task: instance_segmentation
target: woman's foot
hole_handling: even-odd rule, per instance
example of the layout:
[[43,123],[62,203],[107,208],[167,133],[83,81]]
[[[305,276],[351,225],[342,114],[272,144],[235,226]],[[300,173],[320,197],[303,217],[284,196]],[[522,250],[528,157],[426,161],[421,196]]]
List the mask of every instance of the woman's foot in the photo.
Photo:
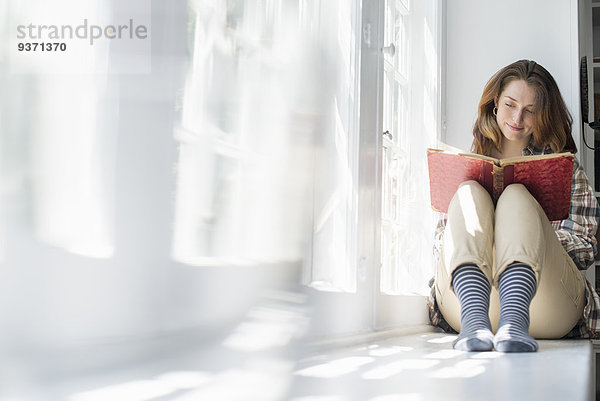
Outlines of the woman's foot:
[[463,330],[453,344],[454,349],[465,351],[481,352],[492,351],[494,336],[490,329],[479,329],[472,333],[463,333]]
[[490,292],[491,287],[487,278],[477,266],[473,265],[463,265],[456,269],[453,275],[453,288],[459,300],[461,308],[461,331],[458,337],[453,344],[453,347],[458,350],[469,351],[488,351],[492,350],[494,336],[491,331],[491,326],[488,315]]
[[529,334],[529,306],[537,288],[537,284],[534,271],[527,265],[519,262],[510,265],[501,275],[499,281],[500,311],[500,317],[499,328],[494,338],[494,348],[500,352],[535,352],[538,348],[538,344]]
[[500,327],[494,339],[494,347],[496,351],[503,352],[535,352],[538,348],[538,343],[526,332],[517,329],[509,324],[503,325],[505,326]]

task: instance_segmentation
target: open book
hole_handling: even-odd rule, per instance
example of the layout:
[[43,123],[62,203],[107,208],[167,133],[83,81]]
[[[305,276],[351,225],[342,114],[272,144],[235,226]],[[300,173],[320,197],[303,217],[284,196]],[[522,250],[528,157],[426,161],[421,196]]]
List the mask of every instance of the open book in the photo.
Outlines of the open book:
[[449,204],[461,183],[468,180],[476,180],[488,191],[495,204],[505,187],[513,183],[520,183],[524,185],[541,206],[550,221],[568,218],[570,208],[571,188],[574,164],[574,156],[570,153],[565,153],[498,159],[476,154],[451,152],[434,149],[428,149],[427,154],[429,170],[431,205],[434,210],[447,212]]

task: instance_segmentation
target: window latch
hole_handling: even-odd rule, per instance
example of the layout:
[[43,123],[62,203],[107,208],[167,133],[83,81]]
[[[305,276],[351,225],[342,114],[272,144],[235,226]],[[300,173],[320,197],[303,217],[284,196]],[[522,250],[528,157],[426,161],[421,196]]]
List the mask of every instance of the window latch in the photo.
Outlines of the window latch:
[[383,47],[383,49],[382,50],[385,55],[388,55],[393,58],[396,52],[396,48],[394,44],[392,42],[390,45]]

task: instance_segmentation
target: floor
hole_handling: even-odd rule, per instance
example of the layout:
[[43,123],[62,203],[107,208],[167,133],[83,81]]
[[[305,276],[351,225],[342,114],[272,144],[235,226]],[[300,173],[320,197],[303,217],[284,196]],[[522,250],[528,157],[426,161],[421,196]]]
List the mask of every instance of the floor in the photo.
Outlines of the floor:
[[310,394],[327,395],[323,400],[339,401],[352,400],[387,401],[405,400],[415,401],[436,400],[589,400],[591,387],[591,344],[587,341],[540,341],[540,352],[529,354],[504,354],[495,352],[469,353],[452,350],[451,343],[455,337],[437,333],[430,333],[392,338],[353,348],[313,356],[302,361],[295,371],[295,385],[302,400],[322,400],[318,398],[311,398]]
[[194,400],[309,401],[358,401],[491,400],[590,400],[591,344],[587,341],[540,341],[540,351],[532,354],[468,353],[453,350],[450,343],[455,337],[440,333],[423,333],[371,340],[361,345],[317,349],[300,346],[293,338],[270,335],[266,333],[282,333],[281,327],[262,328],[242,325],[223,338],[197,340],[202,333],[188,333],[180,337],[137,342],[133,344],[110,344],[51,352],[30,352],[28,356],[5,355],[0,373],[0,401],[64,400],[69,401],[190,401]]

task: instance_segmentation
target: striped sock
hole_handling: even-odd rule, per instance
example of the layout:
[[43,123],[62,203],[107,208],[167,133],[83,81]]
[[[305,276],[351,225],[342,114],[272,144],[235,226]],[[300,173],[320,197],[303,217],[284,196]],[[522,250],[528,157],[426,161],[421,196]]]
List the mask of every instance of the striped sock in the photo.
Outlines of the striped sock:
[[494,338],[494,346],[497,351],[502,352],[535,352],[538,348],[538,344],[529,334],[529,307],[536,290],[537,284],[534,272],[528,265],[519,262],[515,262],[508,267],[502,274],[499,280],[500,314],[499,328]]
[[456,294],[460,303],[461,311],[461,330],[459,335],[453,345],[455,349],[466,351],[490,351],[493,347],[493,335],[491,331],[491,326],[488,314],[490,294],[490,285],[486,277],[483,273],[477,266],[470,264],[465,264],[455,270],[452,283]]

